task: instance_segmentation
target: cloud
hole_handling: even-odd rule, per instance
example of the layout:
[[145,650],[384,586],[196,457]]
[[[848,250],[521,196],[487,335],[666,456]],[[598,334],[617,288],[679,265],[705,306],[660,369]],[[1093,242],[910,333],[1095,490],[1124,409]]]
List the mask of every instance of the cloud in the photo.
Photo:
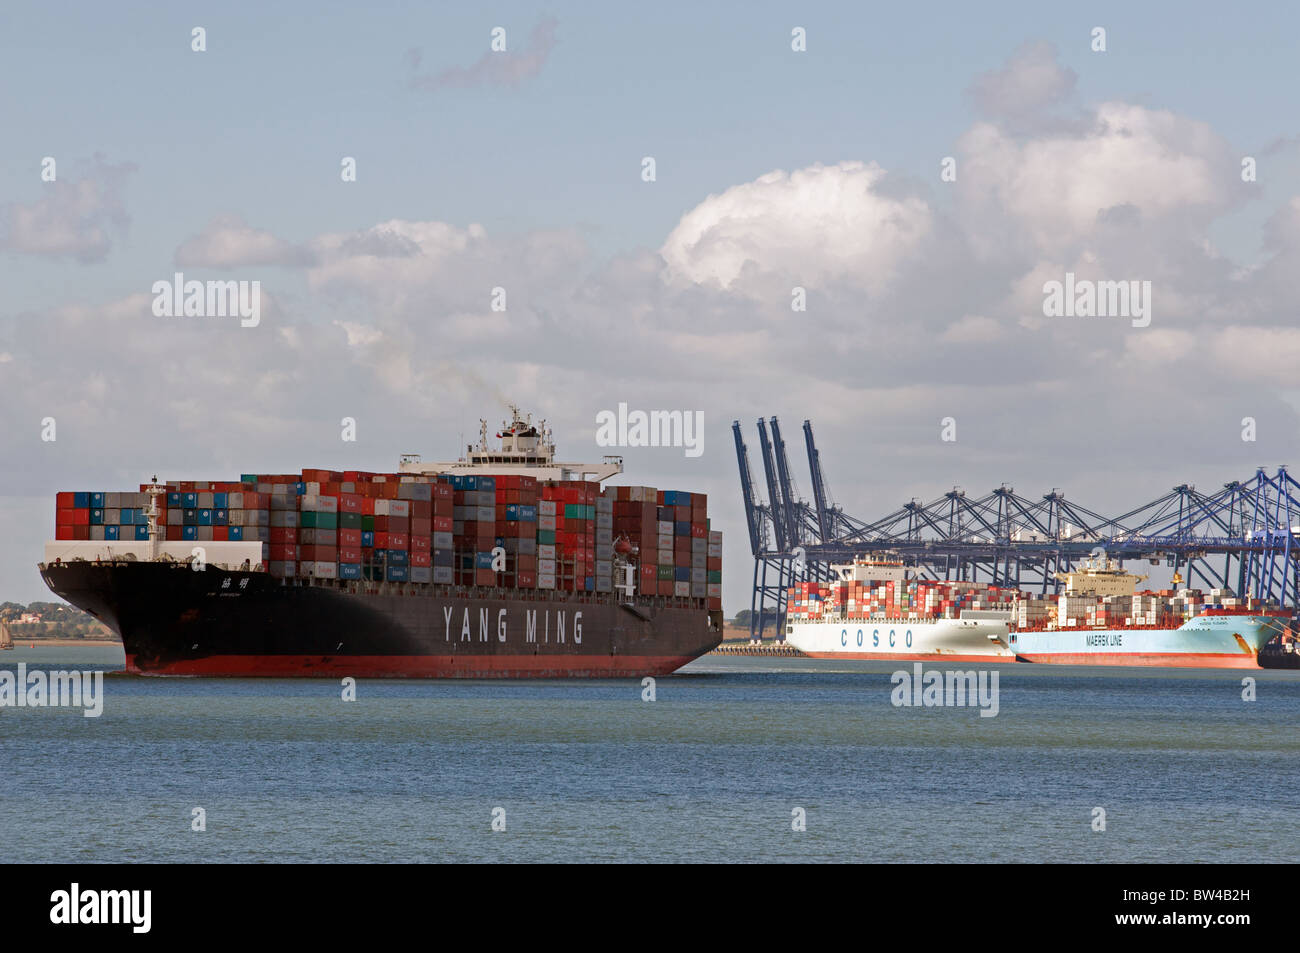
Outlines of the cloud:
[[1086,128],[1023,137],[992,123],[979,122],[959,138],[957,199],[979,245],[991,254],[1061,253],[1082,247],[1104,227],[1142,222],[1145,228],[1169,229],[1181,236],[1192,230],[1202,230],[1209,222],[1246,200],[1240,181],[1238,161],[1227,141],[1206,124],[1168,112],[1120,102],[1107,102],[1091,111]]
[[925,200],[887,195],[880,187],[886,172],[875,163],[843,162],[832,166],[816,165],[790,173],[775,171],[706,199],[683,216],[660,250],[673,275],[698,284],[712,283],[726,289],[744,283],[744,277],[776,272],[800,285],[821,283],[829,279],[846,280],[875,294],[883,293],[903,260],[916,249],[932,227],[934,215]]
[[238,216],[228,215],[214,218],[202,231],[183,242],[175,252],[175,265],[182,267],[206,267],[222,269],[267,265],[302,266],[311,264],[314,259],[310,250],[278,238],[267,230],[250,227]]
[[508,36],[506,51],[486,51],[475,63],[468,67],[451,67],[432,75],[419,73],[423,53],[418,49],[410,49],[405,56],[412,73],[409,83],[412,88],[431,90],[485,86],[515,86],[535,76],[542,70],[555,46],[558,21],[551,17],[544,17],[533,27],[524,48],[516,50],[510,48]]
[[102,262],[111,251],[114,235],[125,231],[131,221],[125,207],[126,182],[138,168],[132,163],[108,163],[98,153],[91,161],[78,164],[72,178],[58,177],[55,182],[41,183],[42,197],[31,203],[11,203],[0,205],[0,248],[12,252],[57,258],[70,258],[82,263]]
[[967,92],[979,111],[986,116],[997,119],[1020,119],[1064,102],[1073,94],[1077,79],[1076,72],[1057,63],[1055,47],[1044,40],[1026,44],[1017,50],[1003,67],[980,74],[972,83]]

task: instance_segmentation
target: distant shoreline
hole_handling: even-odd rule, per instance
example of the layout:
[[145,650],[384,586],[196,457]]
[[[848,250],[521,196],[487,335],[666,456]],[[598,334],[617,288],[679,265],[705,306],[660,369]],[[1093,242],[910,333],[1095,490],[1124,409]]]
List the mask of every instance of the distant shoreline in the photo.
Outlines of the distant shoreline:
[[122,646],[122,641],[117,638],[90,639],[86,638],[26,638],[15,636],[13,643],[15,648],[33,646],[41,648],[54,647],[99,646]]

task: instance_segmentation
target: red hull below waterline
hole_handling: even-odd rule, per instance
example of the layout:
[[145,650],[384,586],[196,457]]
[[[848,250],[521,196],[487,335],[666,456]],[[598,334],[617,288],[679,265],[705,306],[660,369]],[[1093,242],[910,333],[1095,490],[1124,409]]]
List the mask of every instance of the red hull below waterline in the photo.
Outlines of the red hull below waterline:
[[1255,654],[1182,653],[1053,653],[1053,654],[1018,655],[1016,660],[1029,663],[1094,666],[1098,665],[1119,666],[1201,668],[1254,669],[1260,668]]
[[531,655],[489,656],[322,656],[288,655],[279,656],[225,655],[181,660],[142,668],[131,654],[126,657],[126,670],[128,674],[193,677],[283,677],[426,678],[600,678],[658,676],[667,675],[693,660],[693,656],[577,656],[563,657]]

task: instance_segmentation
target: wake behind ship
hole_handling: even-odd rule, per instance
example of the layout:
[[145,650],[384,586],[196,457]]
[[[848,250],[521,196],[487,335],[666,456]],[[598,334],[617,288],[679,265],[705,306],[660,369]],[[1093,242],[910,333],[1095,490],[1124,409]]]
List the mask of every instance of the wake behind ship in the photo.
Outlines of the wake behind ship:
[[483,422],[479,444],[458,461],[432,464],[406,454],[396,474],[304,470],[300,474],[246,475],[237,483],[143,484],[137,493],[58,493],[55,540],[46,544],[41,573],[52,592],[97,617],[121,636],[130,673],[185,676],[530,677],[646,676],[670,673],[721,642],[721,533],[709,529],[705,494],[625,486],[602,488],[600,482],[622,471],[621,459],[608,457],[599,464],[556,463],[549,432],[514,409],[491,449]]

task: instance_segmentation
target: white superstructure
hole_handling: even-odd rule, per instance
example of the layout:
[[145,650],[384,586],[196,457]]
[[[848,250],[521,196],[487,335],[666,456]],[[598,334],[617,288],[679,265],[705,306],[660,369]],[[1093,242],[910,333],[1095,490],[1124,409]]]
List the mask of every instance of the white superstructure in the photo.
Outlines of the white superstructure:
[[517,406],[511,404],[511,420],[503,423],[499,433],[500,447],[494,448],[488,446],[488,426],[486,420],[480,419],[480,438],[477,446],[467,446],[466,455],[455,461],[423,462],[419,454],[402,454],[399,465],[399,472],[428,475],[447,474],[458,475],[511,473],[543,480],[572,480],[601,482],[623,472],[622,457],[606,455],[600,463],[569,463],[556,461],[552,435],[544,419],[534,426],[531,414],[523,415]]

